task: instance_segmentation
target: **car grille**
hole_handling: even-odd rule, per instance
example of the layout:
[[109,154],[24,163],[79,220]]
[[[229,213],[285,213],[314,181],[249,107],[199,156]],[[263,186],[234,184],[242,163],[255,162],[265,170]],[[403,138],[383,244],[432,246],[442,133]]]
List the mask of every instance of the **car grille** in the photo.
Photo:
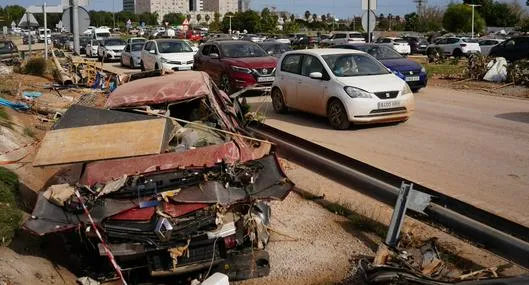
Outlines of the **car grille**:
[[374,94],[380,99],[393,99],[397,97],[399,92],[400,91],[386,91],[382,92],[375,92]]
[[121,53],[122,51],[123,50],[116,49],[112,50],[117,53]]
[[188,64],[192,64],[193,62],[193,60],[188,60],[190,61],[170,61],[167,63],[172,64],[179,65]]
[[416,70],[412,71],[405,71],[401,72],[403,75],[408,76],[419,76],[420,74],[420,70]]
[[404,107],[397,107],[395,108],[379,109],[373,110],[369,113],[372,114],[388,113],[401,112],[405,112],[406,110],[406,108]]
[[259,68],[257,69],[253,69],[254,73],[258,76],[273,76],[275,73],[275,68]]

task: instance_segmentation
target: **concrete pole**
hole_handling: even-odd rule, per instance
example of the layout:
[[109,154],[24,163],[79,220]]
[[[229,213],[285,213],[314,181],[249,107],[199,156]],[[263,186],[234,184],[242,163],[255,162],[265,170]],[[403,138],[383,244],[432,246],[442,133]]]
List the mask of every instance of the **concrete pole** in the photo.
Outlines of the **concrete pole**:
[[368,38],[367,43],[370,43],[371,41],[370,23],[371,11],[371,0],[366,1],[368,2],[367,13],[367,32]]
[[48,57],[48,41],[47,24],[47,19],[46,6],[46,2],[44,2],[43,7],[44,28],[44,38],[45,54],[45,58],[47,61]]
[[32,46],[32,39],[33,39],[31,34],[30,23],[30,13],[28,12],[26,12],[26,16],[29,34],[28,35],[28,43],[29,57],[31,56]]
[[474,38],[474,7],[472,4],[472,19],[471,38]]
[[79,32],[79,18],[78,11],[79,9],[78,4],[78,0],[71,0],[73,3],[72,7],[73,9],[72,13],[73,15],[73,21],[72,25],[73,29],[74,48],[74,52],[76,55],[80,55],[80,51]]

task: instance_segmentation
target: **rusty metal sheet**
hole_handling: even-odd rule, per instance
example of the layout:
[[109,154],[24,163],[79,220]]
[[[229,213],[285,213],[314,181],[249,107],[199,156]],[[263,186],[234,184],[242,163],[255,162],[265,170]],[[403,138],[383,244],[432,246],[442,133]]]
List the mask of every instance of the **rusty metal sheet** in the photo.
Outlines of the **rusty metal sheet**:
[[114,220],[129,221],[147,221],[151,219],[155,212],[155,208],[153,207],[149,207],[147,208],[134,208],[110,217],[110,219]]
[[169,134],[172,129],[171,121],[164,119],[151,120],[139,121],[111,124],[54,130],[47,132],[42,142],[33,164],[35,166],[43,166],[83,162],[106,159],[158,154],[162,152],[168,144]]
[[125,174],[128,175],[135,175],[158,171],[174,170],[180,168],[194,168],[211,167],[218,163],[223,161],[230,164],[239,161],[239,148],[232,141],[224,144],[210,146],[189,150],[182,152],[176,152],[145,156],[92,162],[87,164],[80,182],[82,184],[91,186],[97,183],[103,183],[120,177]]
[[195,71],[183,71],[173,74],[164,76],[147,78],[130,82],[120,86],[110,94],[105,106],[105,108],[114,108],[133,107],[149,105],[153,105],[171,102],[176,102],[200,97],[204,97],[211,93],[211,85],[209,77],[206,73]]

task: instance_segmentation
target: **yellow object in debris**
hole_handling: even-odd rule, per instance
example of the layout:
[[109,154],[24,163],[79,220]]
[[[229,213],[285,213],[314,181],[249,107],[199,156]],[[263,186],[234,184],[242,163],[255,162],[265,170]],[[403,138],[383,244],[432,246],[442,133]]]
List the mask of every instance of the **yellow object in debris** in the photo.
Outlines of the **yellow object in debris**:
[[169,198],[171,198],[175,196],[179,193],[181,189],[175,189],[177,190],[167,191],[160,194],[161,196],[165,202],[169,202]]
[[170,248],[169,247],[168,251],[172,259],[173,269],[173,271],[175,271],[178,263],[178,258],[182,256],[187,255],[188,257],[189,253],[188,248],[191,240],[188,240],[186,245],[182,247]]

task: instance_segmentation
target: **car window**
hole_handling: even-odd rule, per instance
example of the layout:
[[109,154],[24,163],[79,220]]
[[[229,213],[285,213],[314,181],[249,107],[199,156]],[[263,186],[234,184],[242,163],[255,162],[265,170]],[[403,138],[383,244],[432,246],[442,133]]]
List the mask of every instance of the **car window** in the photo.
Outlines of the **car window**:
[[130,47],[131,46],[127,45],[124,50],[126,52],[130,52]]
[[144,50],[149,51],[154,49],[153,46],[153,42],[148,42],[146,45],[145,43]]
[[202,49],[201,53],[203,54],[201,55],[206,55],[206,56],[210,54],[211,45],[205,45]]
[[220,53],[218,47],[214,45],[212,45],[210,50],[210,54],[215,53],[219,55],[220,55]]
[[454,44],[460,41],[458,40],[460,39],[454,38],[450,38],[446,40],[447,42],[447,44]]
[[323,55],[322,57],[332,71],[335,76],[342,77],[362,76],[375,75],[387,74],[389,73],[388,69],[375,59],[369,56],[361,54],[332,54],[328,55]]
[[158,48],[159,53],[177,53],[188,52],[192,52],[192,50],[190,46],[186,43],[182,41],[160,41],[162,42],[157,42]]
[[281,54],[287,51],[291,50],[288,44],[264,44],[260,46],[267,52],[272,52],[272,54]]
[[141,51],[144,45],[143,43],[132,43],[134,44],[130,45],[129,51],[138,52],[136,51]]
[[374,57],[378,60],[393,59],[399,59],[404,57],[401,55],[392,48],[387,47],[387,46],[374,45],[370,46],[369,45],[365,46],[360,46],[358,49],[367,53]]
[[341,33],[339,34],[335,34],[334,37],[335,39],[339,39],[346,38],[346,34]]
[[107,46],[114,46],[125,45],[125,42],[123,40],[119,39],[108,39],[104,41],[104,44]]
[[299,69],[301,61],[302,56],[298,54],[292,54],[294,55],[289,55],[284,58],[281,65],[281,71],[283,71],[291,73],[299,74]]
[[324,68],[322,64],[319,59],[313,56],[309,55],[305,55],[302,62],[301,67],[301,75],[305,76],[309,76],[311,72],[319,72],[323,74],[324,74]]
[[232,58],[260,57],[269,56],[260,46],[256,44],[236,43],[226,43],[221,46],[222,53],[225,57]]
[[11,46],[9,42],[0,42],[0,53],[9,53],[11,50]]

